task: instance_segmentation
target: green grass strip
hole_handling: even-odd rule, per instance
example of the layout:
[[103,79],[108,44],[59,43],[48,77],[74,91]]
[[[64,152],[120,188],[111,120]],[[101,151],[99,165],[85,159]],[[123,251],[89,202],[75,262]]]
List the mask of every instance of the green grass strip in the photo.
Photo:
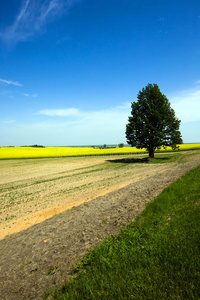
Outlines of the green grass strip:
[[146,299],[200,299],[200,290],[199,286],[200,280],[200,166],[188,173],[161,193],[154,201],[148,204],[144,212],[132,223],[117,236],[112,236],[99,246],[90,251],[88,255],[83,259],[81,263],[75,266],[72,272],[77,273],[77,277],[66,283],[62,290],[58,290],[52,294],[53,299]]

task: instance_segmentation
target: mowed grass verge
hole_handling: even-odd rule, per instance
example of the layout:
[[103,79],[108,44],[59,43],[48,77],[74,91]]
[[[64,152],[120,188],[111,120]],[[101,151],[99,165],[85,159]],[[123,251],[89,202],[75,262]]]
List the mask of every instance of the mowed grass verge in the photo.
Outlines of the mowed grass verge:
[[52,293],[47,293],[43,299],[47,299],[51,295],[49,299],[200,299],[200,293],[199,285],[200,279],[200,166],[188,173],[161,193],[154,201],[148,204],[143,214],[136,218],[134,222],[121,231],[118,236],[112,236],[107,239],[99,246],[90,251],[87,256],[77,265],[75,265],[71,272],[74,278],[66,283],[63,288]]

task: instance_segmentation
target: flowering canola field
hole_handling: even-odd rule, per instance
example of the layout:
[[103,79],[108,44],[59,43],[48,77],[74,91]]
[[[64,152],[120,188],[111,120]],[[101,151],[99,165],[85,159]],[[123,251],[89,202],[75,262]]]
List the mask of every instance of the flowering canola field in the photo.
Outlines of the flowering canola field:
[[88,156],[111,155],[120,154],[139,153],[143,153],[147,150],[143,149],[136,149],[135,147],[111,148],[107,148],[103,149],[90,147],[46,147],[42,148],[32,147],[4,147],[0,148],[0,159],[19,158],[34,158],[57,157],[67,157],[84,156]]
[[[111,155],[135,154],[147,153],[146,149],[138,149],[135,147],[128,147],[118,148],[120,147],[112,148],[107,148],[103,149],[92,147],[42,147],[44,148],[36,147],[0,147],[0,159],[24,158],[37,158],[60,157],[64,157],[87,156]],[[191,150],[200,149],[200,144],[179,144],[179,150]],[[160,151],[172,151],[171,147],[167,147],[165,148],[161,148]]]

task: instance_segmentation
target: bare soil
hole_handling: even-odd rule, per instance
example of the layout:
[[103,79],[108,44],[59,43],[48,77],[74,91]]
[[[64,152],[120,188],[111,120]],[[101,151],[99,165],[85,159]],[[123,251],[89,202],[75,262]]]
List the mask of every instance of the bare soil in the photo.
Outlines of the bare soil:
[[[95,198],[103,195],[146,177],[159,173],[171,168],[171,164],[162,164],[150,165],[143,163],[125,163],[125,157],[122,161],[118,158],[108,159],[104,157],[90,157],[86,158],[45,159],[41,159],[0,161],[0,170],[1,174],[0,183],[0,239],[10,234],[21,231],[54,215]],[[138,158],[136,161],[142,162]]]
[[[87,252],[91,248],[98,244],[108,235],[118,233],[119,229],[131,222],[134,218],[144,210],[146,203],[153,200],[162,190],[191,169],[200,164],[200,156],[190,156],[187,163],[179,165],[175,163],[161,164],[146,164],[139,160],[122,160],[112,159],[108,161],[103,158],[84,158],[52,160],[47,159],[37,160],[21,160],[0,162],[1,174],[3,174],[1,181],[1,215],[2,223],[0,227],[1,236],[0,245],[0,299],[41,299],[45,290],[61,286],[66,278],[69,278],[69,271],[73,263],[79,261]],[[9,219],[13,214],[14,218]]]

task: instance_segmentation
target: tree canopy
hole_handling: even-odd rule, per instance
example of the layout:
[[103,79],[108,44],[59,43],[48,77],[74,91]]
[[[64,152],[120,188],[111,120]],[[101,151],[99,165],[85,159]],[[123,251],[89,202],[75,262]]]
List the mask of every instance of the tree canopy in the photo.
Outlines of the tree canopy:
[[146,148],[149,153],[149,157],[153,159],[155,149],[164,146],[171,146],[172,148],[176,148],[176,145],[182,143],[181,133],[179,132],[180,120],[176,118],[174,110],[171,108],[170,103],[166,96],[162,94],[157,84],[149,84],[140,91],[137,96],[137,102],[132,102],[131,105],[132,109],[131,114],[128,119],[128,123],[126,126],[126,136],[128,144],[137,148]]

